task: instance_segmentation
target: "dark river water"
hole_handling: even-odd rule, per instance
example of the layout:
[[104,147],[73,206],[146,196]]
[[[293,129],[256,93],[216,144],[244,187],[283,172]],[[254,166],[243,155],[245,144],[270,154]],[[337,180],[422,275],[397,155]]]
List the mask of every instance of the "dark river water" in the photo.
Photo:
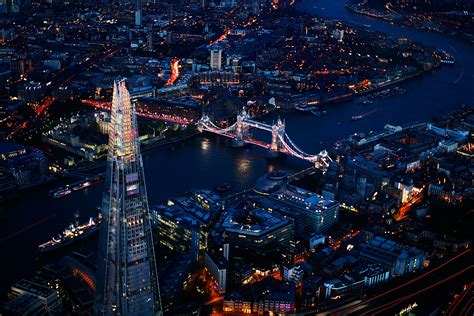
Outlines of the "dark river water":
[[[311,114],[285,112],[272,114],[266,120],[270,122],[280,116],[286,120],[287,133],[298,146],[309,153],[316,153],[355,132],[382,129],[386,123],[397,124],[429,120],[435,115],[449,110],[461,104],[472,104],[474,57],[473,46],[463,41],[440,34],[407,28],[352,14],[344,8],[345,0],[332,0],[312,1],[304,0],[297,5],[299,10],[352,23],[368,25],[374,30],[381,31],[395,37],[406,37],[430,46],[441,48],[453,53],[457,59],[454,66],[445,66],[435,71],[401,84],[407,92],[388,98],[375,100],[373,104],[365,105],[352,101],[329,106],[327,117],[318,118]],[[192,188],[210,188],[225,183],[232,185],[235,191],[251,187],[259,177],[269,170],[277,169],[295,172],[310,165],[306,162],[289,157],[276,165],[269,165],[266,160],[265,152],[256,148],[232,148],[226,140],[206,134],[170,146],[159,148],[143,156],[150,204],[165,202],[167,197],[179,195]],[[31,275],[34,271],[36,248],[38,244],[48,240],[51,236],[60,232],[71,220],[74,212],[79,211],[83,217],[96,215],[96,207],[100,205],[103,185],[97,184],[85,190],[75,192],[64,198],[56,199],[49,198],[47,188],[37,189],[8,204],[0,205],[0,252],[2,256],[0,274],[0,297],[4,294],[15,280]],[[375,108],[376,112],[363,120],[352,122],[350,116],[369,111]]]

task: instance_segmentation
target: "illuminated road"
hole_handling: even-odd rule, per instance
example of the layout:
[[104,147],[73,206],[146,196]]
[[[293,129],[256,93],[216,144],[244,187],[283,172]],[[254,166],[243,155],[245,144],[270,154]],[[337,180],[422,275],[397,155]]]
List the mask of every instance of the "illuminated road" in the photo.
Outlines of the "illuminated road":
[[[253,25],[254,24],[258,21],[258,18],[261,13],[260,13],[255,16],[250,17],[247,21],[241,23],[241,25],[233,25],[233,28],[248,28],[248,27]],[[228,35],[230,35],[232,31],[232,28],[229,28],[225,30],[223,34],[213,41],[209,42],[209,46],[211,46],[220,42],[226,39]],[[228,12],[228,17],[230,21],[231,19],[231,15],[236,11],[233,9]],[[277,9],[277,6],[272,6],[269,10],[270,13],[273,10]],[[291,5],[293,5],[295,1],[291,0]],[[278,4],[278,1],[275,3]]]
[[170,77],[166,83],[165,86],[168,86],[173,85],[178,78],[180,73],[179,72],[179,59],[172,59],[171,64],[171,69],[172,73]]
[[[467,249],[436,267],[422,273],[417,276],[407,280],[403,283],[363,301],[354,304],[350,306],[336,308],[328,312],[329,315],[344,315],[356,313],[373,314],[391,314],[416,301],[417,298],[426,299],[422,295],[436,291],[439,286],[445,285],[445,283],[453,280],[458,281],[468,275],[472,275],[474,266],[471,264],[473,260],[472,249]],[[370,311],[365,310],[370,308]]]
[[53,100],[51,96],[48,96],[42,103],[35,111],[36,116],[38,117],[51,105]]
[[[410,306],[414,304],[419,305],[417,301],[424,298],[421,296],[427,294],[431,296],[428,291],[434,291],[439,290],[440,286],[458,277],[463,277],[474,269],[474,265],[471,265],[463,269],[452,274],[436,282],[426,286],[420,289],[413,293],[406,295],[377,307],[366,312],[367,314],[374,315],[382,315],[391,314],[396,311],[405,308],[403,304]],[[455,315],[461,315],[460,313]]]
[[410,200],[406,204],[399,208],[399,212],[398,213],[395,217],[396,220],[399,221],[404,219],[407,218],[409,212],[412,206],[422,201],[422,199],[424,195],[420,193],[416,195]]
[[59,74],[53,79],[52,84],[53,87],[58,86],[67,87],[72,80],[79,74],[84,71],[88,69],[96,63],[104,59],[111,57],[123,49],[125,47],[122,45],[117,45],[99,54],[92,58],[88,59],[74,68],[66,69],[60,74]]
[[224,33],[215,40],[210,42],[209,45],[210,46],[211,46],[217,43],[222,41],[222,40],[226,39],[226,38],[231,32],[231,30],[230,29],[226,29]]
[[[181,124],[182,125],[188,125],[194,123],[192,119],[189,119],[177,116],[170,116],[170,115],[145,112],[138,108],[137,111],[137,115],[143,117],[164,121]],[[82,104],[94,107],[103,110],[110,111],[111,106],[111,102],[102,101],[86,100],[81,100]]]
[[[75,78],[78,74],[85,70],[86,70],[99,61],[108,58],[112,56],[118,52],[123,49],[123,46],[118,45],[111,48],[106,51],[101,53],[94,57],[89,59],[76,67],[72,68],[68,68],[63,70],[55,76],[49,84],[53,89],[59,86],[64,87],[68,86],[71,80]],[[37,118],[41,117],[53,102],[52,96],[47,96],[42,102],[35,110],[35,117],[24,122],[12,131],[6,136],[6,139],[11,139],[20,131],[25,129],[29,126],[31,126],[33,122],[35,122]]]
[[449,304],[448,308],[445,310],[444,314],[448,316],[461,315],[472,315],[474,311],[474,281],[469,284],[464,286],[461,293],[455,295],[453,299]]
[[215,297],[203,304],[206,305],[210,305],[214,303],[218,302],[224,299],[224,296],[219,296]]

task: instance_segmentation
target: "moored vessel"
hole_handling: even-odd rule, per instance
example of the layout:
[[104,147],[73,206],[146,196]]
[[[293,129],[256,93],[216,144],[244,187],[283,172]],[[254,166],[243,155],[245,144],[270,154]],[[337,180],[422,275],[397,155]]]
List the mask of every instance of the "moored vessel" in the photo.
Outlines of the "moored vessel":
[[84,223],[79,223],[79,215],[77,212],[74,216],[74,222],[65,228],[63,232],[54,236],[48,241],[38,246],[38,250],[41,252],[48,252],[56,249],[61,248],[74,242],[88,237],[92,235],[97,232],[100,226],[98,220],[90,217],[88,221]]
[[55,190],[51,190],[48,194],[54,198],[60,198],[65,196],[73,192],[71,190],[68,185],[64,188],[60,188]]

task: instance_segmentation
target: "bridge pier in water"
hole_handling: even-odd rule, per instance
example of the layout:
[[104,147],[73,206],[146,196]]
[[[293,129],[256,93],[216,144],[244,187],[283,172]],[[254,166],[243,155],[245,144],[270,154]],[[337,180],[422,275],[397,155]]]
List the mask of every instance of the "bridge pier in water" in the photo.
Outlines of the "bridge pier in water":
[[246,143],[245,144],[245,139],[249,134],[249,129],[248,125],[244,123],[244,120],[248,118],[248,115],[245,110],[242,110],[237,117],[236,125],[235,130],[235,137],[233,138],[232,145],[234,147],[243,147]]
[[277,124],[272,125],[272,138],[270,146],[269,151],[266,156],[270,159],[274,159],[278,158],[282,156],[282,151],[285,151],[284,146],[282,142],[282,139],[284,139],[285,131],[285,122],[283,122],[279,117],[276,123]]

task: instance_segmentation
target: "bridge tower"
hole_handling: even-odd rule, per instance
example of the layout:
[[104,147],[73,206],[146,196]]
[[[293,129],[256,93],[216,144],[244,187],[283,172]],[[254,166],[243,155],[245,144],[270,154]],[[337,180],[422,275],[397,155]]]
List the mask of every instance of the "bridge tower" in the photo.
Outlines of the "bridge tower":
[[205,128],[205,126],[210,120],[208,116],[207,115],[203,115],[197,123],[197,127],[199,132],[202,133]]
[[283,139],[285,134],[285,122],[278,118],[276,124],[272,125],[272,139],[270,147],[270,154],[273,156],[278,156],[278,155],[281,151],[283,149],[283,145],[281,139]]
[[249,126],[244,122],[246,118],[247,119],[248,119],[248,115],[246,111],[242,110],[238,115],[235,130],[235,137],[233,141],[233,146],[237,147],[241,147],[245,145],[245,143],[244,139],[248,134]]
[[322,150],[317,156],[317,158],[314,162],[314,164],[317,169],[321,169],[326,170],[329,166],[330,162],[332,162],[332,160],[327,151],[326,150]]

